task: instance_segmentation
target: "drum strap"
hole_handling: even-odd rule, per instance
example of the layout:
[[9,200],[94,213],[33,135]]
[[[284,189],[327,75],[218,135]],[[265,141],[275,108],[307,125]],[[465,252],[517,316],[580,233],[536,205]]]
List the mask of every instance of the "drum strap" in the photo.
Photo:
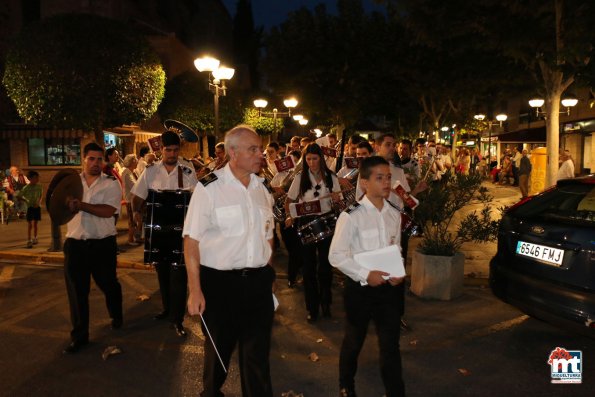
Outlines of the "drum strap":
[[181,166],[179,164],[178,167],[178,187],[179,189],[183,189],[184,188],[183,183],[183,171]]

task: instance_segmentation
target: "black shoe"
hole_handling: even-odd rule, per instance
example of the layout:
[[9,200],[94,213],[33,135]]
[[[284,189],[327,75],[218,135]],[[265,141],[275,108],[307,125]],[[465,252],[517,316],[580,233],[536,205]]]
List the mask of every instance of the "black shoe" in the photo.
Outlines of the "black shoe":
[[76,340],[78,341],[73,341],[63,350],[63,354],[72,354],[76,353],[82,348],[89,343],[88,340]]
[[339,397],[357,397],[354,390],[346,388],[341,388],[340,391]]
[[187,335],[187,333],[185,329],[182,324],[183,323],[176,323],[172,325],[175,330],[177,335],[181,337],[186,337]]
[[169,314],[168,312],[164,311],[162,311],[153,317],[154,320],[162,320],[168,318]]
[[328,318],[332,317],[331,316],[331,314],[330,305],[322,305],[322,311],[323,317]]
[[307,321],[308,323],[312,323],[316,322],[318,318],[318,314],[310,313],[308,313],[307,317]]
[[117,330],[121,328],[123,324],[123,322],[122,318],[117,318],[119,319],[112,319],[111,324],[111,329],[113,330]]

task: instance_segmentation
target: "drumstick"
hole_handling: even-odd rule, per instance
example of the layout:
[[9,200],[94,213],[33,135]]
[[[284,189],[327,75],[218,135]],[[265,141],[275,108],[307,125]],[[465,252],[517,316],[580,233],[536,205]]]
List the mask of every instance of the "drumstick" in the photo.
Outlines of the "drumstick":
[[203,317],[202,314],[199,313],[199,315],[204,326],[208,336],[212,344],[220,362],[226,374],[228,372],[216,347],[214,340],[213,340],[209,330]]

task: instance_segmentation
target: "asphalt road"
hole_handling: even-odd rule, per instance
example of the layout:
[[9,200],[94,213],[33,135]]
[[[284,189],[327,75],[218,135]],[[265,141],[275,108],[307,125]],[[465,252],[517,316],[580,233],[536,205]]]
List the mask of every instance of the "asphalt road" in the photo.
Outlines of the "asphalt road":
[[[0,396],[198,396],[201,384],[203,339],[197,319],[187,319],[185,323],[191,332],[187,340],[179,339],[166,323],[153,321],[151,317],[161,309],[155,273],[131,269],[118,269],[124,293],[125,324],[122,330],[112,332],[101,292],[94,285],[91,292],[91,345],[74,356],[63,356],[61,351],[68,341],[69,327],[68,305],[61,266],[0,262]],[[413,396],[593,396],[595,388],[595,341],[528,317],[494,298],[487,288],[466,286],[464,296],[450,302],[426,301],[407,295],[407,319],[412,328],[402,334],[401,345],[407,394]],[[337,396],[338,359],[342,334],[343,316],[340,279],[334,285],[333,319],[322,319],[315,325],[306,324],[302,289],[288,290],[280,278],[277,294],[281,304],[274,324],[271,360],[275,397],[291,390],[306,397]],[[550,383],[550,368],[547,361],[550,351],[559,346],[583,352],[583,383],[578,385],[554,385]],[[377,365],[377,341],[371,326],[362,355],[356,383],[359,397],[379,397],[384,395]],[[238,369],[234,358],[224,392],[227,397],[240,396]],[[105,348],[112,345],[120,347],[123,352],[104,361],[101,356]],[[151,299],[144,301],[136,300],[143,293]],[[310,353],[316,353],[318,361],[309,359]]]

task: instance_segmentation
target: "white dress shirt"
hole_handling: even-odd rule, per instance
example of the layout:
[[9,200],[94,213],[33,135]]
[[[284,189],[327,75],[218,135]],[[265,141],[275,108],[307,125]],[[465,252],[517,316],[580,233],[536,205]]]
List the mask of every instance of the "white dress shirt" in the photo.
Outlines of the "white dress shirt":
[[354,281],[359,282],[363,285],[367,284],[367,280],[370,270],[359,265],[353,258],[356,254],[379,249],[392,245],[397,245],[400,251],[401,225],[401,214],[385,200],[382,209],[378,210],[365,195],[359,202],[360,205],[356,208],[342,212],[338,219],[329,252],[329,262]]
[[[294,179],[286,196],[293,201],[306,202],[317,200],[323,201],[327,201],[330,209],[332,199],[330,196],[331,190],[326,185],[324,176],[319,184],[310,170],[308,172],[312,186],[312,188],[306,191],[302,197],[299,197],[300,183],[303,172],[299,173]],[[333,184],[331,192],[340,192],[341,188],[338,179],[333,172],[332,177]],[[321,189],[317,190],[314,187],[320,185]],[[316,191],[318,191],[318,196],[314,196]]]
[[564,179],[573,178],[575,177],[574,172],[574,164],[572,160],[568,159],[562,163],[558,171],[557,176],[557,180]]
[[[403,209],[403,203],[402,199],[393,192],[392,189],[397,181],[401,182],[400,183],[407,192],[412,191],[407,180],[404,170],[400,167],[395,166],[392,162],[389,162],[389,166],[391,174],[391,192],[388,199],[389,201]],[[356,200],[362,197],[364,193],[361,188],[359,178],[358,179],[356,190]]]
[[[114,217],[105,218],[96,216],[84,211],[79,211],[67,225],[67,229],[66,238],[71,238],[80,240],[93,239],[102,239],[117,234]],[[82,202],[93,204],[105,204],[119,210],[121,204],[122,192],[120,184],[117,180],[102,173],[99,178],[96,179],[91,186],[88,186],[81,172],[81,181],[84,189]]]
[[178,182],[178,170],[181,166],[183,173],[183,190],[193,190],[197,183],[196,172],[183,164],[178,163],[169,174],[162,161],[160,161],[151,166],[147,166],[145,170],[136,182],[131,191],[131,193],[144,200],[147,198],[149,189],[158,190],[175,190],[179,189]]
[[246,187],[232,174],[229,164],[223,168],[214,172],[218,179],[204,186],[200,182],[196,187],[190,202],[184,225],[183,236],[188,236],[199,242],[200,260],[201,265],[219,270],[228,270],[246,268],[257,268],[267,264],[270,258],[272,250],[269,240],[273,238],[273,230],[275,226],[272,209],[273,199],[259,177],[251,173],[248,187]]

